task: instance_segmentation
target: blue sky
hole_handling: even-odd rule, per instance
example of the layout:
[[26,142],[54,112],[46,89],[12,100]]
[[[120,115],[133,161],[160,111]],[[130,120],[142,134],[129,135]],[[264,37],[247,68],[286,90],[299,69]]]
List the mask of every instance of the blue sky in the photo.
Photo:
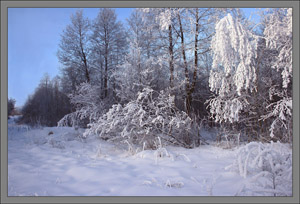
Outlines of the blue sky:
[[[8,97],[16,99],[16,106],[23,106],[29,94],[33,94],[34,90],[38,85],[41,79],[46,72],[50,75],[51,78],[59,74],[59,69],[60,65],[56,55],[58,49],[58,45],[60,41],[60,36],[63,30],[70,22],[70,18],[71,14],[76,12],[77,8],[9,8],[8,11]],[[126,23],[126,18],[128,18],[133,8],[116,8],[118,19]],[[90,19],[94,19],[97,15],[99,10],[98,8],[84,8],[84,15]],[[253,9],[246,9],[245,12],[248,16]]]

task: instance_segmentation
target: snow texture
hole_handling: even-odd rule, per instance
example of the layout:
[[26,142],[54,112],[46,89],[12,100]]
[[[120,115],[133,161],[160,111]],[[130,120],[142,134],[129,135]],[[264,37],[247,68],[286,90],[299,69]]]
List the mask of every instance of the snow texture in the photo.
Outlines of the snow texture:
[[[162,146],[159,140],[157,150],[148,150],[136,149],[133,145],[130,149],[127,144],[119,144],[108,142],[92,136],[86,138],[82,137],[84,130],[67,127],[48,127],[32,129],[25,126],[15,125],[13,116],[9,121],[8,128],[8,196],[216,196],[257,195],[270,196],[277,195],[291,195],[291,175],[287,172],[291,172],[291,157],[287,157],[292,151],[283,145],[272,144],[268,145],[253,143],[241,148],[259,147],[261,152],[256,163],[255,157],[250,157],[249,162],[255,163],[254,170],[248,168],[247,179],[231,168],[225,167],[235,164],[236,156],[246,151],[242,149],[223,149],[209,144],[192,149],[187,149],[180,147]],[[282,179],[287,179],[275,189],[270,189],[267,185],[269,178],[262,176],[269,174],[272,170],[259,171],[260,157],[265,162],[263,166],[268,166],[268,154],[272,154],[274,173],[283,168],[285,170]],[[259,184],[266,182],[265,186]],[[281,178],[279,173],[276,178]],[[287,158],[286,162],[281,158]],[[251,150],[251,155],[255,153]]]

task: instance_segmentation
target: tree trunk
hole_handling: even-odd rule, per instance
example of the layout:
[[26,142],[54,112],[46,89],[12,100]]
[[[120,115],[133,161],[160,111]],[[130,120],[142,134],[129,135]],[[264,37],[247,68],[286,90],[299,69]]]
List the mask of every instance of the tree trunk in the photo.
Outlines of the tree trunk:
[[88,68],[86,56],[84,51],[81,36],[82,38],[81,32],[80,35],[80,45],[82,57],[82,60],[84,64],[85,74],[87,82],[90,83],[90,78]]
[[105,54],[105,67],[104,82],[104,97],[106,98],[108,94],[108,89],[107,91],[108,87],[108,73],[107,75],[108,69],[108,63],[107,65],[108,61],[107,63],[108,59],[107,54]]
[[105,30],[105,67],[104,82],[104,97],[106,98],[108,95],[108,89],[107,91],[108,87],[108,45],[107,34]]
[[170,58],[169,62],[170,74],[170,88],[173,88],[174,84],[173,85],[174,77],[174,60],[173,45],[172,31],[172,27],[173,26],[169,25],[169,52]]
[[[189,78],[188,67],[187,63],[185,50],[184,37],[182,25],[181,21],[180,14],[177,14],[178,19],[180,28],[181,47],[182,53],[184,64],[185,76],[186,92],[188,92],[189,88]],[[187,114],[191,113],[190,112],[190,108],[189,103],[186,103],[186,110]],[[187,96],[186,97],[186,102],[188,101]]]
[[178,18],[180,29],[181,44],[182,52],[184,63],[185,72],[186,88],[186,96],[185,100],[186,110],[187,114],[190,114],[191,111],[192,95],[194,91],[196,83],[198,66],[198,34],[199,26],[198,22],[199,20],[198,13],[198,9],[196,9],[196,14],[195,18],[196,22],[195,33],[194,52],[194,69],[192,83],[190,84],[189,74],[188,69],[186,58],[184,42],[184,37],[182,25],[180,16],[178,13]]
[[83,54],[83,59],[85,70],[85,74],[87,82],[90,83],[90,78],[88,68],[86,57],[84,53]]
[[198,10],[196,7],[196,14],[195,18],[196,22],[195,33],[194,52],[194,69],[192,83],[189,90],[188,88],[187,91],[186,104],[187,106],[188,114],[190,113],[192,100],[192,95],[195,89],[196,81],[197,77],[198,63],[198,35],[199,25],[198,20],[199,22],[198,15]]

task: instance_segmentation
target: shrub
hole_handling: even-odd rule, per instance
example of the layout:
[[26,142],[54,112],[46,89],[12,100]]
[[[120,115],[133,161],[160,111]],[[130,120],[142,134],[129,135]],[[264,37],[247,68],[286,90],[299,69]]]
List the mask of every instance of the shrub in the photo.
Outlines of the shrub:
[[245,178],[249,177],[250,185],[252,185],[251,190],[257,190],[257,193],[264,194],[268,193],[275,196],[292,196],[292,152],[290,148],[285,144],[279,143],[280,142],[267,144],[252,142],[240,148],[237,153],[237,158],[234,162],[231,168],[236,171]]
[[189,132],[192,122],[189,116],[184,112],[177,109],[174,103],[174,96],[168,95],[162,91],[159,93],[150,88],[144,88],[143,91],[139,92],[136,100],[133,100],[123,106],[119,104],[113,105],[112,108],[97,121],[88,125],[89,129],[84,134],[85,137],[91,134],[96,134],[105,140],[120,141],[127,141],[133,144],[137,144],[149,147],[153,146],[156,137],[159,136],[164,143],[188,147],[192,145],[193,140],[192,136]]

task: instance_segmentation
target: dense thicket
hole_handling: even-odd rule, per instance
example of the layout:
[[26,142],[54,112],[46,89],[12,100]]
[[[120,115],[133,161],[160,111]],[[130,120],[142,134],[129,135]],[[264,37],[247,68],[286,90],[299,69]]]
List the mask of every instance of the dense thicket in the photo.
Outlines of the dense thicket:
[[61,91],[59,78],[55,78],[51,81],[48,75],[45,75],[43,79],[41,80],[39,85],[36,89],[33,95],[29,96],[25,104],[22,109],[22,116],[20,121],[31,125],[56,126],[58,121],[65,115],[71,112],[71,106],[68,97]]
[[[292,68],[291,55],[292,32],[291,21],[291,9],[266,9],[261,15],[261,26],[257,26],[246,18],[239,9],[186,8],[145,8],[134,10],[128,20],[128,29],[126,35],[120,22],[116,23],[114,9],[101,9],[98,16],[94,22],[90,43],[93,51],[90,59],[95,69],[100,70],[94,74],[100,81],[92,80],[87,90],[87,84],[79,85],[77,91],[70,97],[77,108],[77,113],[64,118],[61,124],[68,118],[77,121],[75,115],[85,115],[90,123],[88,132],[99,133],[101,137],[122,138],[127,140],[141,134],[141,142],[150,135],[159,135],[154,130],[143,132],[138,128],[144,129],[141,123],[133,125],[130,121],[135,121],[137,117],[151,119],[152,115],[144,116],[126,114],[121,111],[135,110],[139,113],[148,106],[139,106],[138,98],[145,89],[159,93],[163,91],[165,97],[173,96],[175,108],[172,113],[162,111],[154,113],[169,118],[178,111],[184,111],[194,124],[200,125],[200,121],[218,128],[220,139],[229,139],[233,137],[250,141],[256,140],[265,141],[276,140],[291,142],[292,136],[291,112],[292,108],[291,88]],[[113,36],[114,42],[128,45],[128,49],[123,49],[123,57],[121,61],[108,60],[107,58],[117,51],[108,52],[108,42],[113,40],[107,36]],[[177,138],[188,137],[192,138],[199,137],[194,130],[186,133],[172,133],[170,137]],[[135,129],[129,130],[131,136],[121,137],[123,131],[134,125]],[[126,118],[127,123],[117,127],[112,128],[116,122]],[[127,36],[126,41],[120,41],[119,36]],[[110,72],[106,71],[113,64],[117,65]],[[162,96],[158,94],[152,96],[154,101]],[[104,109],[102,104],[109,104],[104,100],[112,102]],[[109,74],[112,83],[107,84]],[[182,145],[186,144],[185,139],[181,139]],[[88,99],[89,103],[84,102],[83,98]],[[110,129],[104,132],[108,124]],[[108,29],[107,21],[112,28]],[[191,127],[187,124],[186,131]],[[151,120],[147,123],[151,127]],[[84,88],[85,94],[81,93]]]

